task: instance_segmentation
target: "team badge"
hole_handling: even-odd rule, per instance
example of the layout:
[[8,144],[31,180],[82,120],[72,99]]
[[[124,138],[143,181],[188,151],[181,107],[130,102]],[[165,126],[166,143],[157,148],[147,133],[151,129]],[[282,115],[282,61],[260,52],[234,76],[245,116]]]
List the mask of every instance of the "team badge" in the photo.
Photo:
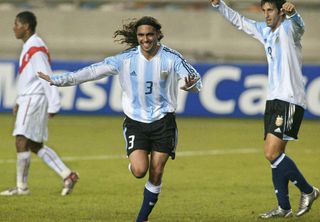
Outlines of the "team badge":
[[169,72],[167,71],[161,71],[161,72],[160,76],[161,80],[166,80],[168,75],[169,75]]
[[283,125],[283,117],[278,115],[275,122],[275,125],[279,127]]

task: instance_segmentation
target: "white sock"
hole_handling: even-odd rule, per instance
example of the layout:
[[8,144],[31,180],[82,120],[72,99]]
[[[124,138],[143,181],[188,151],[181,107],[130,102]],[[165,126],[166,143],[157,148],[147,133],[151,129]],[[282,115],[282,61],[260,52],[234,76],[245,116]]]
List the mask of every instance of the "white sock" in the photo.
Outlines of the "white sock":
[[22,189],[26,189],[28,187],[27,183],[29,170],[31,156],[31,152],[30,151],[27,151],[23,152],[18,152],[17,155],[16,171],[17,173],[17,187]]
[[47,146],[45,145],[38,151],[37,155],[52,169],[60,176],[64,179],[68,176],[70,175],[71,171],[63,162],[57,154],[57,153]]
[[156,186],[154,185],[148,180],[145,185],[145,188],[151,192],[157,194],[159,194],[161,192],[162,184],[162,182],[160,185]]

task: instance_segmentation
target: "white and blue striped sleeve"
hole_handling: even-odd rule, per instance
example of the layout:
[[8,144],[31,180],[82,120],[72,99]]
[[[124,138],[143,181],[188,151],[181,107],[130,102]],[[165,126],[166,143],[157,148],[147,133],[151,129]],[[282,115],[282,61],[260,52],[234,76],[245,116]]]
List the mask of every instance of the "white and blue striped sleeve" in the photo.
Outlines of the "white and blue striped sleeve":
[[186,61],[180,54],[177,54],[175,58],[174,64],[175,73],[178,74],[179,78],[185,79],[184,78],[189,76],[190,75],[194,76],[198,80],[195,85],[191,87],[193,92],[199,92],[202,87],[201,77],[200,75],[193,66]]
[[222,14],[225,19],[229,21],[229,22],[240,30],[244,31],[247,34],[258,40],[262,43],[264,44],[264,40],[262,35],[263,31],[263,28],[267,25],[263,22],[258,22],[247,18],[243,16],[226,5],[226,3],[222,0],[220,0],[220,1],[219,5],[211,5]]
[[108,76],[117,75],[119,72],[117,58],[116,56],[112,57],[107,57],[104,61],[96,63],[78,70],[73,72],[69,72],[60,74],[50,75],[50,79],[52,80],[53,84],[53,85],[60,86],[70,86],[80,84],[88,81],[92,81],[100,79]]

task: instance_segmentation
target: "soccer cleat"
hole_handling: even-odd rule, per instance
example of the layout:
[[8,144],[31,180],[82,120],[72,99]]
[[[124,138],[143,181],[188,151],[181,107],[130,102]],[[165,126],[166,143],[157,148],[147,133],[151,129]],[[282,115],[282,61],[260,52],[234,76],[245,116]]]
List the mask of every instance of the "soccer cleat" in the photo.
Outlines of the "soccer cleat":
[[296,215],[297,217],[301,216],[306,213],[310,210],[313,203],[319,196],[319,189],[315,187],[313,187],[313,189],[312,193],[308,194],[301,192],[301,196],[300,200],[299,209],[297,211]]
[[287,210],[282,209],[279,205],[277,209],[274,209],[270,211],[259,215],[259,218],[264,219],[274,218],[281,217],[286,218],[291,217],[293,216],[292,211],[291,209]]
[[71,172],[69,176],[68,177],[64,179],[64,183],[63,188],[61,194],[63,196],[65,196],[71,193],[75,185],[79,179],[79,174],[76,172]]
[[7,196],[22,195],[26,195],[30,194],[30,190],[27,188],[24,189],[16,187],[15,188],[11,188],[7,190],[1,192],[0,195],[3,196]]

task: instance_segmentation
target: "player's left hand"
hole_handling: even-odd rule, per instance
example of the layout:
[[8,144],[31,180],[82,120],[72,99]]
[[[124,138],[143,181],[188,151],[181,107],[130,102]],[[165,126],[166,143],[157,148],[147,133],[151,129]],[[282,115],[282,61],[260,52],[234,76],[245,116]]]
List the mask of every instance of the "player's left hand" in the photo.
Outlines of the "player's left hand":
[[295,10],[295,5],[289,2],[287,2],[283,4],[281,10],[282,12],[289,16],[293,15],[296,11]]
[[185,85],[179,88],[185,91],[188,91],[193,88],[200,79],[200,77],[199,77],[194,74],[190,74],[186,77],[185,78]]

